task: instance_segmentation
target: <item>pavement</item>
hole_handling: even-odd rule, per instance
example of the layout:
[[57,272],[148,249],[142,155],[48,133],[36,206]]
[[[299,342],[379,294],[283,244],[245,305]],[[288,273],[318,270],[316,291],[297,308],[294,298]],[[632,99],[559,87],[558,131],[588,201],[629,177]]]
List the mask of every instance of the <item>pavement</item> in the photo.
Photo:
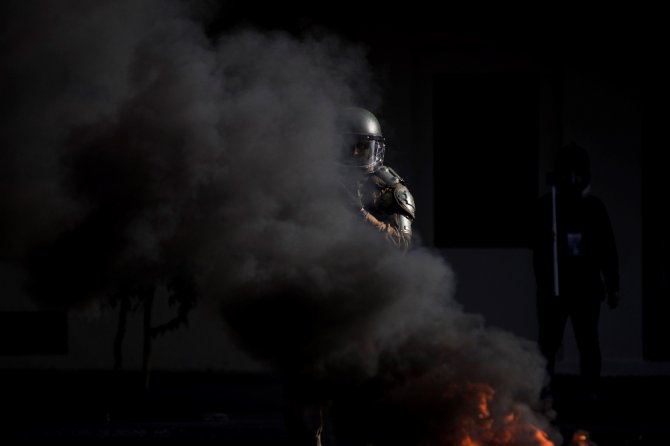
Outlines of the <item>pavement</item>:
[[[14,444],[18,441],[37,442],[59,440],[70,442],[82,441],[88,444],[157,441],[162,444],[209,444],[251,446],[289,444],[282,418],[282,385],[276,376],[260,374],[185,372],[154,372],[149,391],[143,389],[141,376],[136,372],[115,373],[100,371],[24,371],[0,370],[0,419],[4,423],[0,444]],[[553,422],[563,435],[566,446],[575,431],[587,431],[592,442],[599,446],[659,446],[670,445],[668,438],[670,389],[670,376],[620,376],[602,378],[597,396],[584,392],[577,377],[559,374],[554,381],[552,403],[556,416]]]

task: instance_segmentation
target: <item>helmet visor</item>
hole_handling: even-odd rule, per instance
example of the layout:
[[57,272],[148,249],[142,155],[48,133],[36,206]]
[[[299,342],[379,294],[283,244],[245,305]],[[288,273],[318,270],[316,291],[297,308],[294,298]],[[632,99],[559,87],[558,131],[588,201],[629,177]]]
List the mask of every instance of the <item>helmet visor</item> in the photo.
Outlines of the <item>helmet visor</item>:
[[384,147],[383,138],[364,135],[356,135],[356,137],[349,140],[346,145],[347,149],[345,163],[350,165],[362,167],[368,167],[377,164],[381,164],[383,159]]

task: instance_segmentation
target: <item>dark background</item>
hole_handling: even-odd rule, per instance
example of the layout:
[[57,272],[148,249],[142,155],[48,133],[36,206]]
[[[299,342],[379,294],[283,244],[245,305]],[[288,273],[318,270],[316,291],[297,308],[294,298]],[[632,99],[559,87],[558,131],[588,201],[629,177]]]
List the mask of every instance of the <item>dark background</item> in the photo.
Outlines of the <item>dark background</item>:
[[[389,145],[387,162],[406,179],[418,205],[416,232],[422,243],[443,254],[458,277],[457,299],[470,311],[482,313],[489,323],[533,340],[535,336],[534,289],[528,246],[528,209],[533,199],[545,191],[544,177],[559,146],[574,141],[588,149],[593,164],[593,189],[609,209],[621,256],[622,304],[614,313],[604,309],[601,331],[608,396],[597,416],[567,398],[562,420],[565,432],[586,424],[610,444],[652,444],[656,419],[645,408],[655,389],[667,388],[670,356],[669,291],[670,271],[667,209],[668,186],[666,169],[667,83],[664,69],[664,30],[652,12],[563,10],[557,11],[505,10],[459,11],[447,4],[435,11],[421,5],[323,4],[264,5],[245,2],[228,2],[209,22],[208,33],[213,39],[225,32],[248,26],[269,30],[283,30],[298,37],[308,33],[334,33],[365,48],[383,98],[373,111],[379,118]],[[0,309],[0,358],[7,387],[27,388],[40,381],[53,399],[46,406],[52,413],[67,405],[55,387],[92,382],[111,368],[111,346],[95,348],[86,339],[111,339],[114,320],[96,321],[60,313],[43,313],[19,300],[20,290],[10,271],[3,273],[5,302]],[[248,378],[264,370],[234,349],[228,341],[206,337],[218,323],[203,319],[201,325],[156,344],[157,383],[164,383],[165,394],[153,395],[152,412],[164,397],[193,411],[249,413],[247,428],[268,439],[278,427],[258,413],[276,413],[277,383],[269,378]],[[576,351],[568,327],[566,344],[558,367],[566,390],[576,369]],[[232,353],[226,358],[206,359],[205,341],[225,346]],[[229,397],[230,407],[213,407],[207,395],[211,388]],[[53,426],[35,431],[37,436],[73,436]],[[88,432],[80,422],[79,435],[97,435],[95,426]],[[227,423],[227,437],[238,441],[234,429]],[[194,381],[212,384],[208,389],[191,387]],[[130,374],[139,368],[139,359],[129,364]],[[260,401],[263,409],[249,408],[249,401]],[[80,370],[80,379],[63,373]],[[633,416],[633,405],[642,411]],[[129,338],[140,335],[130,329]],[[618,437],[613,426],[623,429]]]

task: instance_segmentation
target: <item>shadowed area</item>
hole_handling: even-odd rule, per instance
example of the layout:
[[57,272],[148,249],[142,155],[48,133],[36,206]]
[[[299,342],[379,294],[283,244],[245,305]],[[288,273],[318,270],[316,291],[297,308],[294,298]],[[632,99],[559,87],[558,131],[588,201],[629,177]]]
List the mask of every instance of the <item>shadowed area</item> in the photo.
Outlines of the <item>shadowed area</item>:
[[[161,372],[155,374],[153,387],[149,392],[142,391],[140,373],[115,374],[104,372],[3,371],[0,375],[3,398],[0,408],[5,427],[3,438],[7,440],[38,440],[49,439],[101,441],[157,440],[164,443],[234,444],[238,445],[287,444],[281,412],[283,389],[280,380],[275,375],[230,373],[191,373]],[[590,433],[590,439],[600,446],[657,446],[663,443],[667,433],[667,412],[656,403],[670,398],[670,378],[661,376],[632,377],[634,376],[603,377],[601,399],[595,402],[582,399],[577,376],[559,375],[556,379],[555,393],[556,423],[566,440],[566,446],[574,431],[584,430]],[[357,414],[372,422],[378,414]],[[102,394],[90,389],[105,388]]]

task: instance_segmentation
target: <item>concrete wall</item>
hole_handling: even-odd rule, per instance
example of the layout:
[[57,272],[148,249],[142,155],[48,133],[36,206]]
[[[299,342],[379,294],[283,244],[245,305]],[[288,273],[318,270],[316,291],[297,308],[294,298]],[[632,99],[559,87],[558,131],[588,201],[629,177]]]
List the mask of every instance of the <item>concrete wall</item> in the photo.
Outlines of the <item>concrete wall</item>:
[[[409,63],[398,63],[397,70],[409,69],[402,84],[395,85],[394,91],[400,91],[402,95],[388,94],[394,124],[412,123],[411,139],[399,132],[399,145],[413,148],[404,154],[410,159],[406,165],[416,198],[419,218],[417,228],[426,245],[432,245],[435,227],[432,205],[434,200],[431,79],[435,74],[458,73],[534,72],[542,79],[538,165],[539,191],[544,192],[544,175],[551,167],[554,154],[559,146],[573,141],[588,149],[592,163],[592,192],[602,199],[609,210],[620,255],[622,304],[613,311],[603,304],[600,329],[604,374],[649,374],[670,372],[670,364],[645,362],[642,357],[642,217],[641,120],[642,112],[640,76],[632,74],[636,68],[629,61],[614,54],[604,61],[590,61],[579,58],[537,63],[537,58],[520,56],[514,49],[498,48],[492,52],[483,45],[482,51],[463,54],[457,51],[436,49]],[[535,290],[530,251],[526,249],[442,249],[441,253],[455,270],[458,282],[456,297],[468,311],[483,314],[489,324],[504,328],[524,337],[535,339],[538,333],[535,313]],[[578,355],[571,326],[567,324],[563,349],[559,355],[558,372],[578,373]],[[414,95],[409,100],[402,94],[409,84]]]

